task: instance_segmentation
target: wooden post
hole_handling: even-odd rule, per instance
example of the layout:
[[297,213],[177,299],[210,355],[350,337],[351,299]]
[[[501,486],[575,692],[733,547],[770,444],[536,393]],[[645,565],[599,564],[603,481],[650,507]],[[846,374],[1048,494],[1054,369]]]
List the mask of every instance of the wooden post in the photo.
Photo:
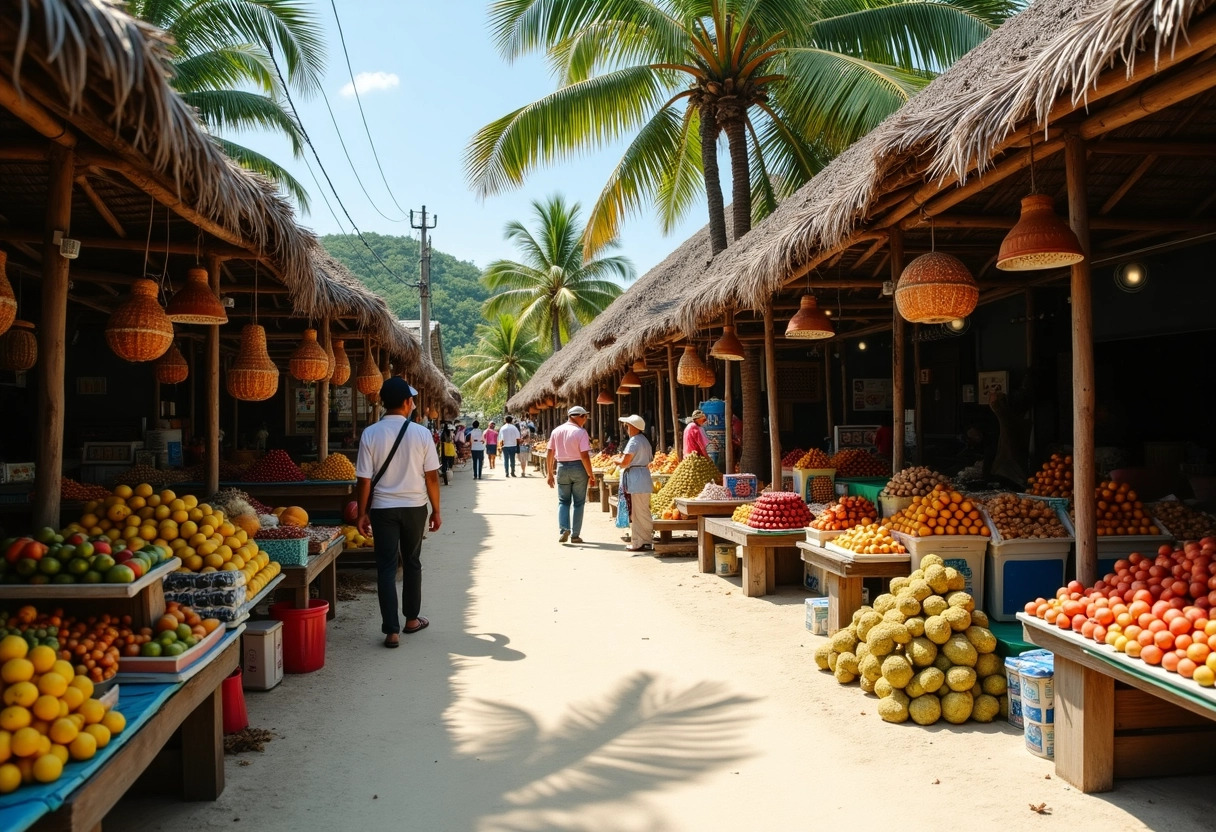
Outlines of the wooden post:
[[733,433],[732,429],[733,417],[733,361],[723,361],[724,377],[724,417],[725,427],[724,460],[724,473],[731,474],[735,472],[735,455],[733,445]]
[[[209,326],[206,331],[205,358],[205,440],[206,447],[205,482],[205,494],[210,495],[216,493],[219,488],[220,445],[219,440],[220,406],[219,385],[220,367],[220,326]],[[218,293],[221,274],[221,261],[219,257],[210,253],[207,258],[210,287]]]
[[[329,378],[328,376],[317,383],[316,409],[316,440],[318,451],[318,462],[323,461],[328,454],[329,440]],[[331,347],[330,319],[326,316],[322,322],[321,329],[322,345],[327,349]]]
[[70,230],[75,155],[71,149],[52,144],[50,148],[47,210],[45,215],[42,260],[41,312],[37,369],[38,391],[38,436],[33,514],[33,526],[59,529],[64,440],[66,323],[69,277],[69,260],[63,257],[53,237],[57,231],[67,236]]
[[[1032,460],[1036,450],[1035,415],[1033,384],[1035,317],[1034,290],[1029,286],[1025,291],[1025,326],[1024,331],[1027,379],[1028,385],[1027,389],[1031,391],[1029,406],[1029,419],[1030,429],[1028,447],[1029,454]],[[1031,460],[1027,458],[1028,471]]]
[[1065,135],[1065,157],[1070,223],[1087,258],[1071,267],[1071,296],[1073,381],[1073,451],[1077,578],[1084,586],[1092,586],[1099,576],[1096,543],[1096,473],[1094,455],[1095,370],[1093,348],[1089,220],[1087,200],[1085,144],[1077,133],[1070,131]]
[[834,415],[831,368],[833,347],[825,344],[824,351],[824,385],[825,401],[827,436],[833,436],[835,422]]
[[196,356],[196,344],[193,338],[186,340],[189,381],[189,432],[192,442],[194,437],[198,435],[198,426],[196,408],[197,365]]
[[671,404],[673,441],[676,451],[677,459],[683,459],[682,439],[679,424],[678,398],[677,381],[673,349],[669,343],[666,347],[667,355],[667,371]]
[[920,333],[920,325],[916,324],[914,328],[913,353],[915,388],[914,386],[914,423],[915,445],[915,461],[918,465],[922,463],[923,459],[924,438],[923,433],[923,385],[921,381],[921,344],[919,338],[914,337]]
[[769,423],[770,460],[771,468],[770,482],[776,483],[776,490],[781,490],[782,476],[776,372],[775,344],[772,304],[771,299],[764,307],[764,338],[765,366]]
[[[905,438],[904,411],[905,407],[904,384],[905,371],[904,358],[905,322],[894,303],[892,303],[892,421],[892,470],[897,473],[904,468]],[[891,279],[893,283],[898,283],[904,264],[902,229],[892,227],[888,241],[890,258]]]
[[660,369],[656,375],[657,382],[656,384],[657,406],[656,410],[657,440],[658,445],[656,453],[665,451],[667,446],[665,440],[665,415],[664,411],[666,395],[665,388],[664,372]]

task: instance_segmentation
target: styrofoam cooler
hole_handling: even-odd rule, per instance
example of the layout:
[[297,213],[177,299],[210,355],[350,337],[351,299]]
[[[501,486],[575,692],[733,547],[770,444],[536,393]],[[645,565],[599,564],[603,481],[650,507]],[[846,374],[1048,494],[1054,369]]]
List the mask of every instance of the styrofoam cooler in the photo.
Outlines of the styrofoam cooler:
[[828,635],[828,599],[823,597],[805,599],[805,612],[806,616],[805,623],[806,629],[817,635]]
[[952,567],[962,574],[966,582],[965,589],[972,596],[976,609],[986,610],[984,588],[985,563],[988,543],[988,537],[965,535],[935,535],[931,537],[913,537],[900,532],[894,532],[895,538],[906,547],[910,555],[910,570],[920,569],[923,558],[930,554],[937,554],[946,566]]

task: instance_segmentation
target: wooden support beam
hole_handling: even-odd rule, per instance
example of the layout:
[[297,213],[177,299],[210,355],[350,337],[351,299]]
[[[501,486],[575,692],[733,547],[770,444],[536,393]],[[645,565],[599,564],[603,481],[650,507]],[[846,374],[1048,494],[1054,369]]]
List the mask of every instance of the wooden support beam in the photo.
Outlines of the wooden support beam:
[[826,344],[824,350],[824,384],[827,436],[833,436],[835,423],[833,401],[831,364],[834,345]]
[[[1127,218],[1093,217],[1090,224],[1091,230],[1114,231],[1181,231],[1204,232],[1216,229],[1216,219],[1174,218]],[[946,228],[1002,230],[1012,228],[1018,219],[1013,216],[940,215],[932,219],[932,225],[939,230]],[[958,250],[958,246],[946,242],[942,244],[943,249]]]
[[874,241],[869,248],[866,249],[858,259],[853,262],[851,268],[855,269],[859,267],[882,249],[885,241],[881,239]]
[[1142,141],[1106,140],[1092,143],[1086,148],[1089,154],[1126,155],[1180,156],[1206,158],[1216,156],[1216,144],[1208,142],[1193,142],[1164,140]]
[[1068,186],[1070,223],[1087,258],[1071,267],[1073,438],[1074,484],[1077,579],[1090,587],[1098,578],[1095,487],[1096,479],[1094,435],[1095,383],[1092,319],[1092,293],[1085,143],[1078,131],[1066,134],[1066,175]]
[[[206,343],[204,349],[204,388],[205,426],[204,430],[205,454],[205,493],[209,495],[218,492],[220,460],[220,326],[206,327]],[[220,283],[221,259],[216,255],[208,252],[207,263],[210,285],[213,291],[218,291]]]
[[75,181],[94,209],[119,238],[124,238],[128,235],[122,225],[101,198],[90,185],[86,175],[82,174],[75,178]]
[[1210,61],[1202,61],[1159,83],[1149,86],[1137,95],[1112,106],[1083,120],[1077,133],[1082,140],[1090,140],[1164,109],[1213,88],[1216,84],[1216,69]]
[[49,158],[49,148],[46,142],[8,142],[0,144],[0,161],[29,162],[46,162]]
[[[664,371],[660,369],[657,373],[656,393],[657,397],[657,406],[655,419],[657,431],[658,452],[665,451],[667,447],[665,440],[665,401],[666,397]],[[601,447],[602,445],[602,433],[601,435]]]
[[[76,135],[69,131],[67,125],[27,95],[24,90],[19,90],[11,83],[16,74],[8,67],[8,71],[0,72],[0,106],[9,111],[40,134],[61,147],[72,148],[76,145]],[[42,158],[54,160],[53,154],[46,154]],[[55,527],[59,523],[56,517]]]
[[683,459],[683,444],[679,424],[679,412],[676,370],[673,345],[669,343],[666,347],[667,370],[671,408],[673,442],[675,446],[677,458]]
[[731,475],[735,470],[735,456],[733,440],[733,419],[734,415],[733,398],[733,371],[734,361],[722,361],[724,378],[723,383],[725,438],[723,452],[723,472]]
[[920,339],[916,337],[920,330],[920,324],[915,324],[913,328],[914,397],[914,435],[915,461],[917,465],[922,464],[923,458],[924,438],[922,432],[923,410],[923,386],[921,380],[921,344]]
[[776,490],[780,490],[782,479],[781,452],[779,432],[779,408],[777,384],[775,340],[773,317],[771,304],[766,304],[764,311],[765,331],[765,342],[764,346],[769,428],[770,460],[770,481],[778,485]]
[[[1159,157],[1155,154],[1147,154],[1137,166],[1124,180],[1108,198],[1099,209],[1098,214],[1103,215],[1108,214],[1127,194],[1131,189],[1148,171]],[[1094,220],[1099,219],[1095,216]]]
[[[38,334],[39,358],[35,371],[38,379],[38,406],[36,468],[33,509],[33,524],[36,528],[47,527],[59,529],[65,422],[65,369],[67,300],[69,284],[69,261],[60,254],[58,244],[52,240],[55,232],[70,233],[74,160],[70,145],[55,144],[50,147],[46,210],[42,245],[41,317]],[[9,84],[5,79],[0,91]]]
[[[198,250],[197,242],[170,242],[153,240],[149,243],[143,240],[96,237],[78,238],[83,252],[94,249],[142,252],[146,249],[152,252],[174,254],[195,255]],[[34,243],[42,241],[39,232],[10,228],[0,229],[0,242],[15,242]],[[248,250],[222,246],[208,249],[222,259],[235,258],[256,259]]]
[[[903,413],[905,407],[904,400],[904,383],[905,321],[893,303],[891,307],[893,337],[892,344],[892,470],[899,473],[904,467],[905,431]],[[897,282],[904,269],[903,232],[893,228],[889,241],[891,280]]]
[[[329,376],[317,382],[316,410],[316,440],[318,451],[318,461],[324,460],[328,454],[329,444]],[[321,320],[320,331],[322,347],[327,349],[331,348],[330,322],[328,316]]]

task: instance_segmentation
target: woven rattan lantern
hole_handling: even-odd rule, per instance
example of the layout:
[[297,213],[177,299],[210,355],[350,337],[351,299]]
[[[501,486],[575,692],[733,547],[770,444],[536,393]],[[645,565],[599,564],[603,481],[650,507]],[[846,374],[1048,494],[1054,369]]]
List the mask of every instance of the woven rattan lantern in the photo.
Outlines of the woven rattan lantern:
[[356,376],[356,388],[367,397],[377,396],[382,385],[383,381],[379,368],[373,359],[370,348],[366,348]]
[[744,348],[735,333],[735,327],[730,324],[726,324],[720,337],[712,346],[709,353],[711,357],[727,361],[744,361]]
[[290,359],[290,373],[297,379],[303,382],[314,382],[328,377],[331,372],[328,356],[317,340],[317,331],[313,329],[306,329],[301,342]]
[[785,333],[785,338],[814,340],[830,338],[835,335],[834,326],[823,310],[819,309],[816,298],[809,293],[802,296],[799,309],[788,323]]
[[200,268],[188,269],[186,285],[173,296],[165,309],[170,321],[183,324],[208,325],[222,325],[228,322],[227,314],[220,300],[211,289],[207,270]]
[[143,362],[155,360],[164,354],[172,344],[174,335],[173,325],[156,299],[159,290],[157,284],[151,280],[140,278],[131,283],[131,296],[113,312],[107,322],[105,334],[108,345],[117,356],[129,362]]
[[336,367],[336,357],[332,345],[332,338],[323,347],[326,354],[327,362],[327,370],[326,379],[332,378]]
[[262,325],[248,324],[242,328],[240,349],[238,355],[226,376],[226,385],[228,392],[233,398],[243,401],[263,401],[272,397],[277,391],[279,380],[279,370],[269,356],[267,349],[266,333]]
[[177,384],[185,380],[189,373],[189,365],[176,344],[173,344],[169,350],[155,362],[155,377],[160,384]]
[[1030,194],[1021,200],[1021,217],[1004,239],[1000,247],[996,267],[1006,271],[1025,271],[1068,266],[1082,261],[1084,257],[1078,238],[1066,222],[1055,213],[1052,197],[1045,194]]
[[696,386],[700,388],[712,388],[716,383],[716,372],[711,363],[704,366],[701,377]]
[[330,379],[331,384],[336,385],[343,385],[349,380],[351,373],[351,366],[349,358],[344,347],[344,342],[341,338],[334,340],[334,369]]
[[939,324],[966,317],[974,311],[978,301],[979,289],[967,267],[958,258],[942,252],[932,251],[913,260],[902,272],[894,297],[900,315],[910,322],[916,323]]
[[26,371],[32,369],[36,364],[38,352],[38,345],[33,323],[22,320],[14,320],[9,329],[0,336],[0,369],[15,371]]
[[704,367],[703,363],[692,345],[686,345],[677,366],[677,382],[682,385],[693,386],[697,385],[700,380]]
[[14,292],[6,274],[7,253],[0,250],[0,334],[5,333],[13,324],[17,310],[17,304]]

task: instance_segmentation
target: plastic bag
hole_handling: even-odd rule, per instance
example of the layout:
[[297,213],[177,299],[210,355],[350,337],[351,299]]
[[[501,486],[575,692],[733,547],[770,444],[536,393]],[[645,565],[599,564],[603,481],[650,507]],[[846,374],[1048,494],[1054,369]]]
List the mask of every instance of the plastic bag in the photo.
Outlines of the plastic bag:
[[615,523],[616,528],[629,528],[630,524],[629,515],[629,505],[628,494],[621,488],[618,492],[618,510]]

